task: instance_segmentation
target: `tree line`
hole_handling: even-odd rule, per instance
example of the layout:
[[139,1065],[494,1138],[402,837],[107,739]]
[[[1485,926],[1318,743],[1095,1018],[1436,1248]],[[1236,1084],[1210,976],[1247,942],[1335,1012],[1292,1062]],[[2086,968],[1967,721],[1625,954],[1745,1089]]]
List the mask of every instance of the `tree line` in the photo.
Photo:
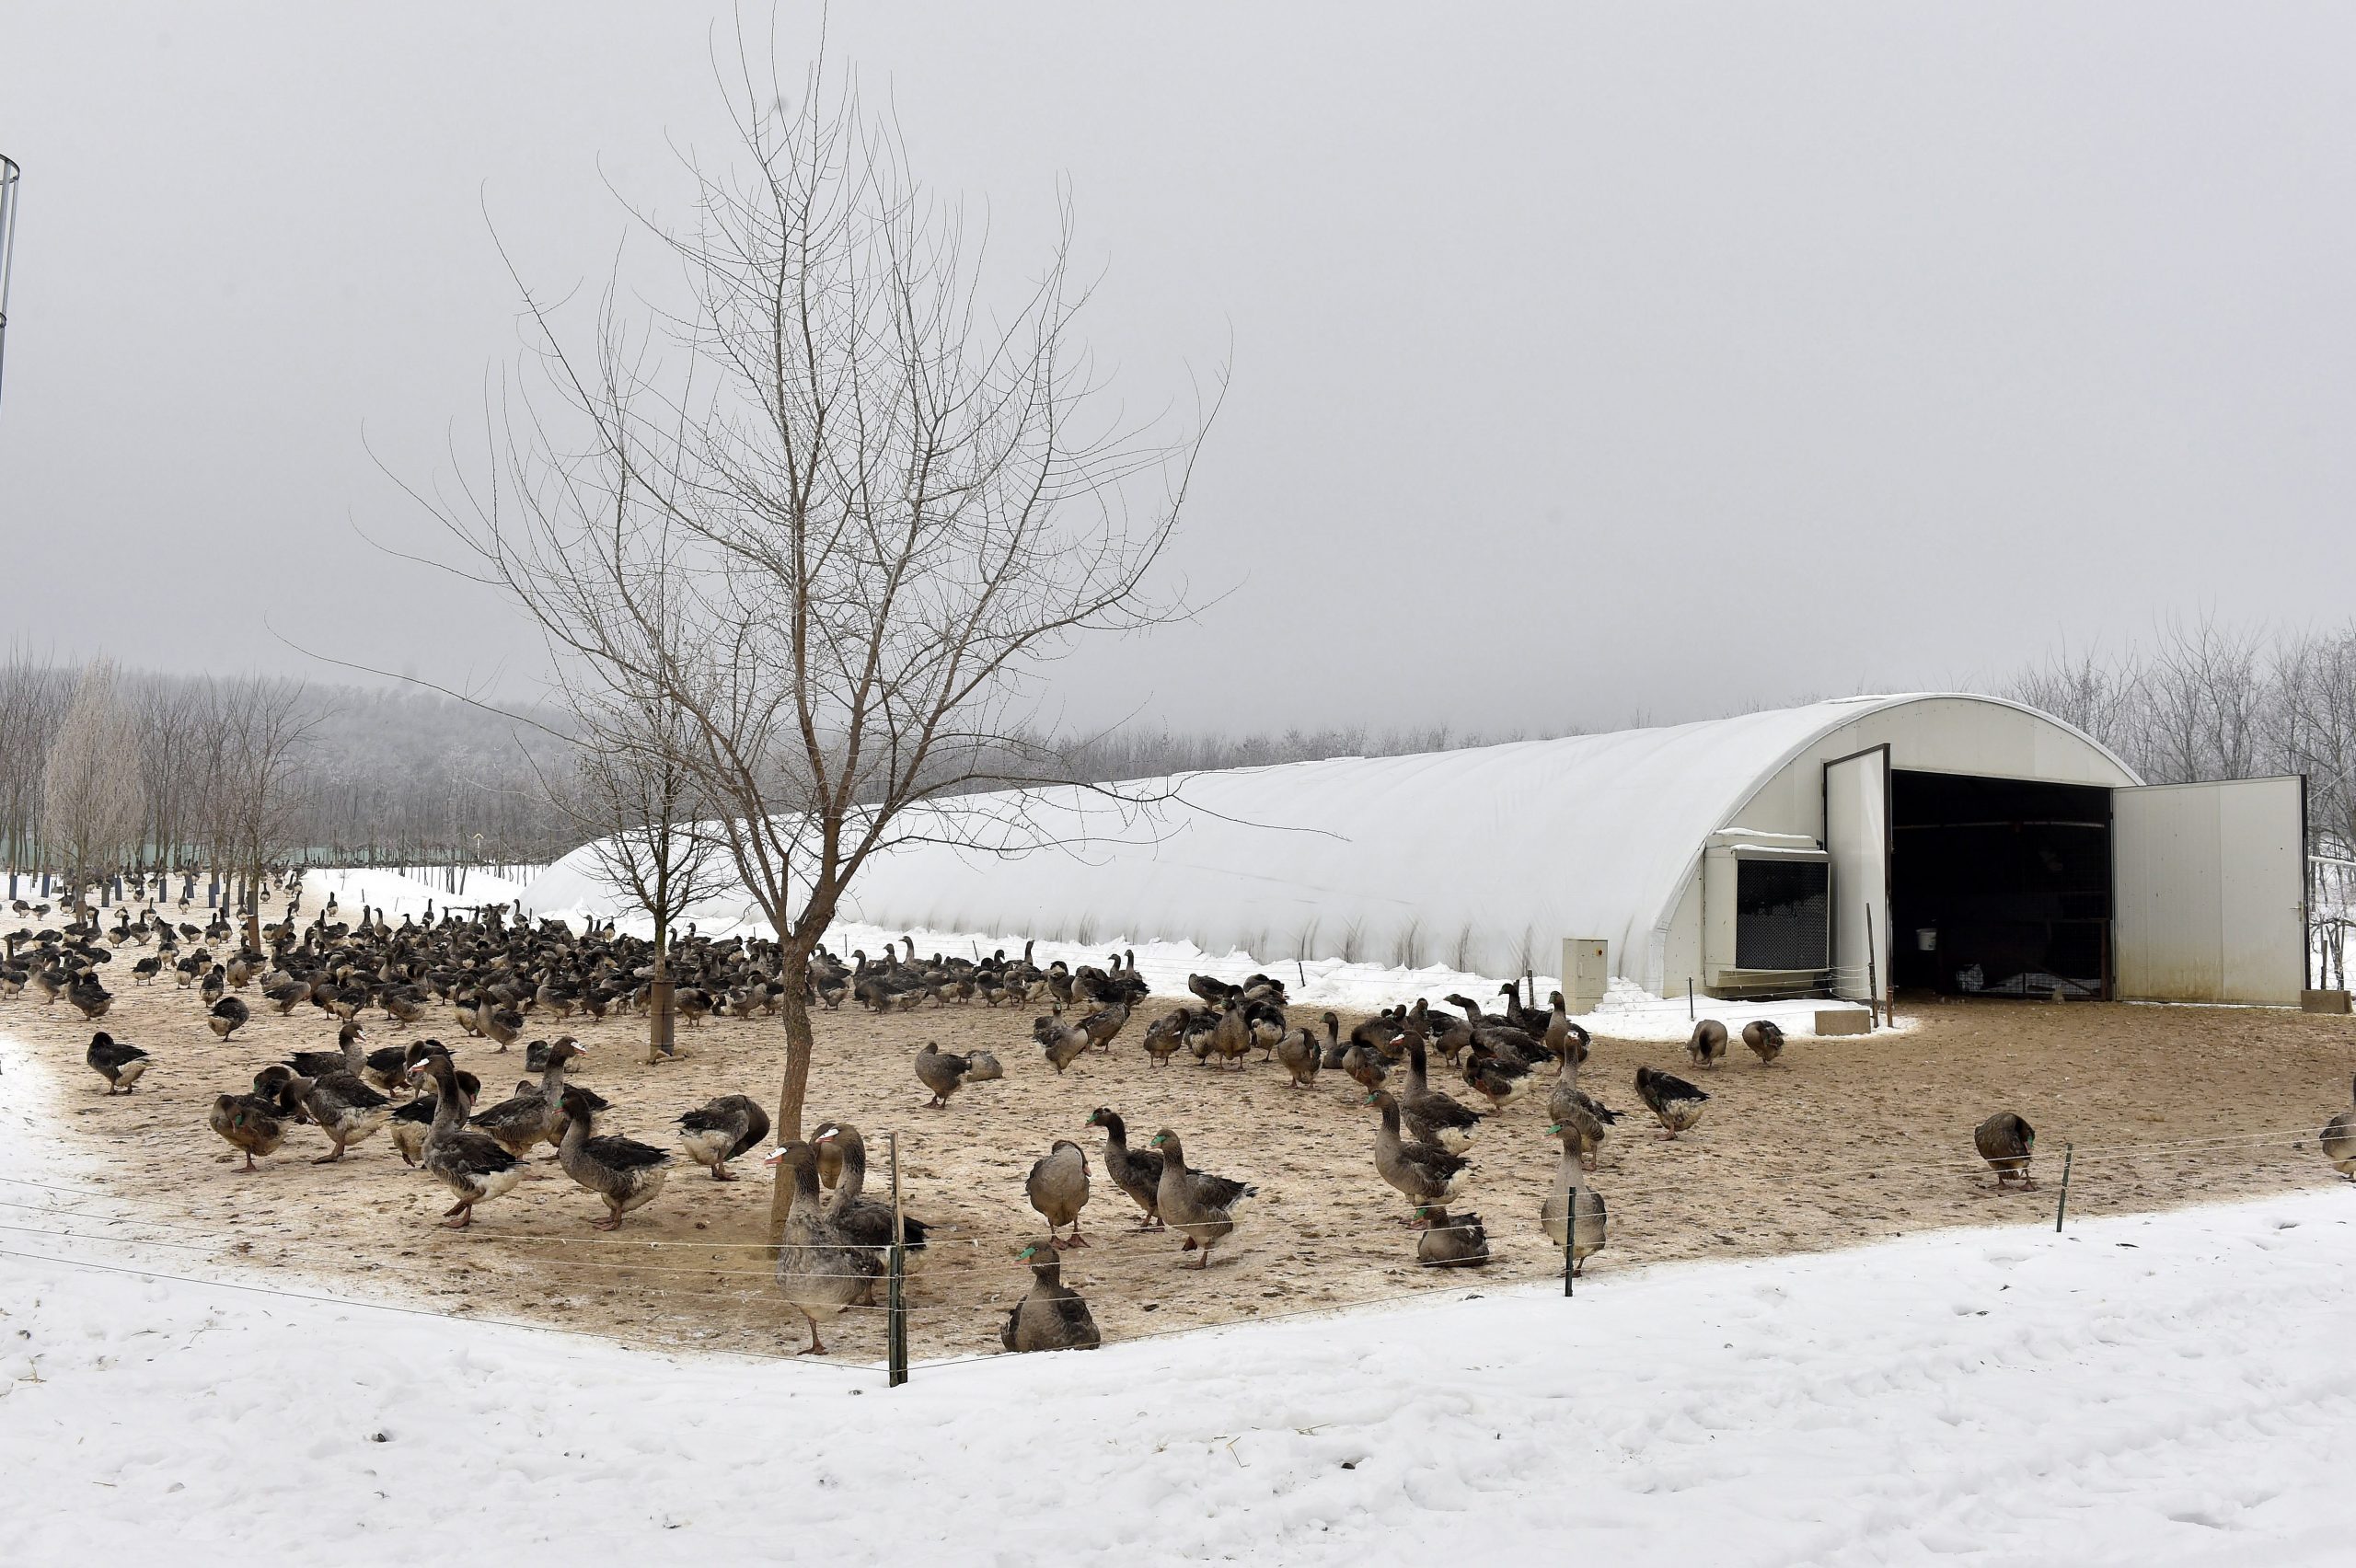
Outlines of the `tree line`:
[[542,760],[567,749],[563,739],[438,695],[310,684],[265,676],[165,674],[121,669],[106,659],[71,666],[16,651],[0,662],[0,857],[11,870],[153,873],[164,870],[219,870],[303,861],[350,864],[536,863],[563,853],[578,837],[541,785]]

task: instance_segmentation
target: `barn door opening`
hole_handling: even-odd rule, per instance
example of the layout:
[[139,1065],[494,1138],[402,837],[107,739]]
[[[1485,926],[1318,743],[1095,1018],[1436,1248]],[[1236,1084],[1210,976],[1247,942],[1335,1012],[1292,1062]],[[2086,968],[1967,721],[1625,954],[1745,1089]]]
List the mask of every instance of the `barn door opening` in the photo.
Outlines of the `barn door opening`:
[[1823,769],[1826,845],[1831,862],[1832,953],[1831,990],[1844,999],[1877,1001],[1887,996],[1889,978],[1889,873],[1891,829],[1889,747],[1886,744],[1826,763]]
[[2113,794],[2114,936],[2118,993],[2127,999],[2297,1005],[2307,977],[2304,776],[2119,789]]

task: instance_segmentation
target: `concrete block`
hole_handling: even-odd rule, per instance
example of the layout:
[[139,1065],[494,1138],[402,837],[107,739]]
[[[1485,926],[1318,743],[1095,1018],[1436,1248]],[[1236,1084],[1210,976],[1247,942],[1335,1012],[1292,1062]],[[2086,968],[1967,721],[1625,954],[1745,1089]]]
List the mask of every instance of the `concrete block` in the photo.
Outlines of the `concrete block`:
[[1861,1035],[1870,1032],[1871,1015],[1862,1008],[1816,1011],[1814,1018],[1814,1032],[1819,1036]]
[[2301,992],[2302,1011],[2313,1014],[2348,1014],[2351,1012],[2350,991],[2344,989],[2308,989]]

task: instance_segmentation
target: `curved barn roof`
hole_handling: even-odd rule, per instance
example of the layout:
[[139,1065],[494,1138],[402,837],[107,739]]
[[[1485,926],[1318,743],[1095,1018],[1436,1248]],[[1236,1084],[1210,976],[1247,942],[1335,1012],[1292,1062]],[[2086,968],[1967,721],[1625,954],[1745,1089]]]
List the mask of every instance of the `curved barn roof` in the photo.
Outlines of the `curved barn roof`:
[[[1922,702],[1986,704],[2021,715],[2034,712],[1996,699],[1902,696],[1851,698],[1672,726],[1395,757],[1349,758],[1180,776],[1151,824],[1122,823],[1085,791],[1047,791],[1027,813],[1058,846],[1003,856],[932,844],[902,846],[864,870],[842,914],[870,924],[1080,941],[1186,940],[1213,954],[1240,949],[1263,958],[1345,957],[1410,965],[1437,963],[1490,974],[1551,970],[1556,941],[1568,935],[1607,938],[1623,974],[1668,924],[1709,835],[1731,824],[1784,767],[1831,734],[1869,716]],[[600,909],[575,851],[529,891],[530,906],[543,912]],[[2126,782],[2133,776],[2092,741],[2041,714],[2033,718],[2096,753]]]

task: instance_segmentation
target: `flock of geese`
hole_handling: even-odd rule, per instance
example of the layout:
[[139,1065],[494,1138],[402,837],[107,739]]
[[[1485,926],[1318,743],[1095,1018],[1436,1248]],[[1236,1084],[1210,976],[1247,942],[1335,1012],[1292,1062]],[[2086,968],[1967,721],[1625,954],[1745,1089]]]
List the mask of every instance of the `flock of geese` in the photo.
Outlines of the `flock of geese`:
[[[34,992],[99,1020],[113,1001],[99,974],[123,947],[152,948],[129,966],[140,984],[174,975],[218,1039],[231,1040],[252,1018],[247,990],[282,1016],[312,1008],[339,1020],[336,1050],[298,1052],[213,1100],[206,1124],[254,1169],[303,1124],[319,1128],[331,1163],[378,1132],[453,1196],[442,1222],[464,1228],[477,1207],[514,1191],[538,1148],[603,1208],[595,1228],[610,1230],[660,1195],[675,1162],[672,1150],[606,1130],[614,1108],[569,1075],[590,1048],[570,1034],[528,1042],[514,1095],[483,1108],[481,1078],[433,1037],[369,1049],[364,1012],[405,1028],[437,1013],[503,1053],[536,1021],[644,1011],[654,978],[652,944],[602,927],[577,935],[560,922],[509,923],[501,912],[391,923],[377,910],[343,923],[332,899],[315,919],[263,927],[266,953],[240,946],[221,917],[203,928],[144,914],[8,936],[0,963],[0,997]],[[1560,1154],[1537,1223],[1576,1274],[1607,1242],[1607,1205],[1585,1179],[1621,1113],[1579,1082],[1593,1041],[1553,992],[1542,1009],[1507,983],[1496,1012],[1462,995],[1387,1009],[1346,1031],[1334,1011],[1297,1025],[1282,981],[1259,974],[1238,985],[1197,974],[1187,982],[1195,999],[1144,1024],[1138,1038],[1154,1068],[1187,1054],[1207,1070],[1242,1072],[1254,1050],[1298,1090],[1335,1071],[1356,1083],[1375,1117],[1371,1167],[1404,1202],[1421,1264],[1472,1268],[1492,1259],[1483,1216],[1459,1205],[1472,1180],[1469,1150],[1486,1123],[1522,1100],[1541,1101]],[[901,1013],[927,1004],[1050,1005],[1031,1030],[1045,1062],[1059,1078],[1089,1053],[1108,1054],[1149,996],[1130,953],[1098,966],[1034,965],[1032,956],[919,960],[908,950],[814,961],[808,1003]],[[865,1145],[855,1126],[833,1121],[764,1155],[796,1188],[775,1271],[780,1293],[809,1323],[809,1353],[822,1352],[821,1321],[872,1302],[895,1236],[919,1263],[929,1242],[925,1224],[865,1193]],[[1121,1115],[1100,1105],[1087,1122],[1103,1133],[1103,1174],[1138,1212],[1138,1229],[1174,1233],[1198,1270],[1233,1232],[1254,1186],[1191,1164],[1179,1131],[1162,1126],[1137,1147]],[[1060,1253],[1088,1244],[1080,1226],[1091,1193],[1090,1151],[1061,1138],[1030,1168],[1023,1189],[1048,1236],[1021,1251],[1034,1278],[1000,1332],[1009,1350],[1089,1348],[1102,1342],[1084,1298],[1060,1280]],[[784,999],[770,943],[698,938],[691,929],[668,954],[678,1012],[691,1029],[707,1017],[775,1013]],[[676,1116],[671,1142],[718,1182],[736,1180],[729,1163],[770,1144],[770,1119],[751,1097],[728,1093]],[[1005,1077],[994,1052],[948,1053],[928,1041],[912,1064],[929,1110],[946,1111],[961,1090]],[[1635,1069],[1634,1092],[1669,1140],[1698,1126],[1712,1096],[1686,1078],[1648,1064]],[[2004,1111],[1975,1128],[1975,1148],[2004,1185],[2033,1186],[2034,1128]],[[148,1052],[98,1032],[85,1055],[111,1094],[131,1093],[154,1063]],[[1703,1019],[1684,1045],[1692,1070],[1714,1072],[1737,1036],[1716,1019]],[[2324,1128],[2323,1150],[2338,1170],[2356,1181],[2356,1109]],[[1777,1024],[1759,1019],[1738,1032],[1762,1068],[1777,1065],[1786,1043]],[[1434,1080],[1435,1061],[1457,1076],[1463,1097]]]

